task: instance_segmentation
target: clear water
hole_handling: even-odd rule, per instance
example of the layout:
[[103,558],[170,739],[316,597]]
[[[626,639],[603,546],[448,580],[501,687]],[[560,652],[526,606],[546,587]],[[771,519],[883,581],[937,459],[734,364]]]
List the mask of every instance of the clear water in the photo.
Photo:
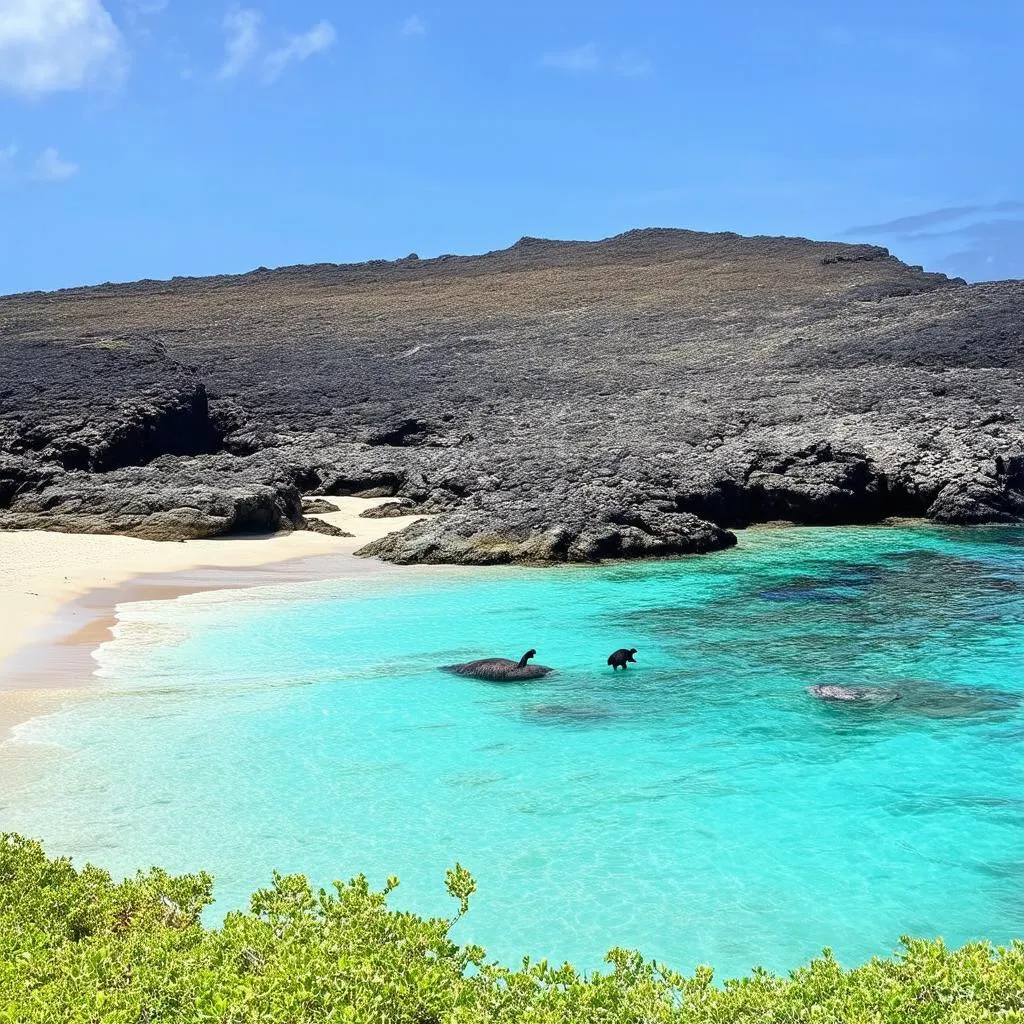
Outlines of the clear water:
[[[447,913],[443,872],[458,859],[476,875],[480,892],[457,934],[509,963],[526,953],[594,968],[611,945],[628,945],[683,969],[708,961],[729,976],[759,964],[786,971],[831,945],[847,964],[892,951],[903,934],[1004,942],[1024,931],[1024,530],[857,529],[748,532],[735,551],[693,560],[564,570],[398,571],[373,577],[125,606],[120,639],[100,654],[107,695],[22,728],[18,741],[61,745],[64,756],[44,758],[30,782],[0,794],[0,826],[42,837],[50,847],[125,872],[156,862],[175,870],[208,868],[218,876],[218,913],[239,904],[276,869],[305,872],[320,884],[364,871],[377,886],[392,872],[402,877],[398,906]],[[532,645],[559,673],[529,686],[499,686],[440,674],[435,666],[490,654],[517,656]],[[823,705],[805,691],[818,682],[896,687],[902,699],[874,708]],[[639,648],[636,667],[614,675],[604,660],[619,645]]]

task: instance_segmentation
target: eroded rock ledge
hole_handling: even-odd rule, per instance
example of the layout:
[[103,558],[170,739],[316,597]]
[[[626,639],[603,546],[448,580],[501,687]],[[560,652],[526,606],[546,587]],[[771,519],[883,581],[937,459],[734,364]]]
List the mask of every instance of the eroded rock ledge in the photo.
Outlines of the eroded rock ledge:
[[306,527],[301,496],[358,494],[394,497],[431,517],[369,546],[363,552],[399,562],[544,562],[663,556],[714,550],[735,543],[732,529],[773,519],[815,524],[866,523],[919,515],[944,523],[1016,522],[1024,518],[1024,282],[967,285],[905,265],[878,247],[656,230],[633,232],[597,244],[527,240],[488,256],[291,268],[233,277],[150,282],[0,298],[0,528],[122,533],[165,540]]

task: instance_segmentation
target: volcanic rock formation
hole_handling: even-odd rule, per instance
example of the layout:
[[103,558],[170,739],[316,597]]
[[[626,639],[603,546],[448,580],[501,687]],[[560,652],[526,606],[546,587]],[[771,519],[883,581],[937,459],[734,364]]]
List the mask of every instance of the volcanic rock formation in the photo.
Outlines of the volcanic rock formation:
[[771,519],[817,524],[876,522],[892,516],[926,516],[945,523],[1007,522],[1024,519],[1024,281],[970,285],[903,264],[879,247],[649,229],[590,244],[523,239],[512,248],[482,256],[286,268],[231,277],[153,281],[0,298],[0,527],[122,533],[166,539],[305,527],[301,496],[391,496],[433,515],[363,550],[397,562],[542,562],[699,553],[735,543],[729,529]]

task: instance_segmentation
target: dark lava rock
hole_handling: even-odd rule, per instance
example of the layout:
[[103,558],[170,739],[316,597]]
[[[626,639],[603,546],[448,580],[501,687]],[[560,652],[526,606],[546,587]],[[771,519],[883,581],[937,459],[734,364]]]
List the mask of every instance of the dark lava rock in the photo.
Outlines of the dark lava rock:
[[478,565],[520,563],[585,562],[611,558],[633,558],[702,553],[736,544],[735,535],[691,515],[639,510],[624,518],[614,513],[600,513],[592,517],[583,510],[568,518],[562,513],[555,522],[538,521],[535,525],[498,518],[498,513],[463,511],[416,522],[401,532],[390,534],[361,548],[357,554],[377,556],[401,564],[424,563],[454,563]]
[[307,530],[329,536],[340,537],[351,537],[355,536],[335,525],[321,519],[313,518],[307,518],[303,527]]
[[0,399],[0,439],[5,453],[26,456],[38,464],[54,464],[64,469],[100,472],[146,463],[163,454],[194,455],[219,451],[223,440],[221,428],[210,412],[205,386],[195,373],[169,357],[161,344],[122,340],[65,344],[45,340],[24,344],[3,344],[3,390]]
[[360,513],[360,518],[373,519],[404,517],[415,513],[414,503],[406,499],[392,501],[367,509]]
[[321,498],[307,498],[302,500],[302,509],[304,514],[328,514],[338,511],[338,505]]
[[902,264],[881,247],[651,229],[588,244],[528,239],[486,256],[282,268],[239,276],[138,283],[0,298],[0,527],[117,532],[165,539],[306,527],[300,496],[362,495],[393,498],[431,516],[362,550],[400,562],[556,562],[698,553],[734,544],[730,529],[777,519],[825,525],[921,516],[948,523],[1009,522],[1024,518],[1024,282],[967,284]]

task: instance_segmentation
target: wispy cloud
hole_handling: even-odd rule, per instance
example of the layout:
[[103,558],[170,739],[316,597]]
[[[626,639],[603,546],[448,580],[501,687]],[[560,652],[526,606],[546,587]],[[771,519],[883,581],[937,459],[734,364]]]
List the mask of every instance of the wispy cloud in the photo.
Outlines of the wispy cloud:
[[235,8],[225,15],[222,25],[225,35],[225,57],[218,74],[220,80],[234,78],[247,68],[257,55],[261,46],[262,15],[253,9],[245,8]]
[[935,226],[950,223],[983,213],[1004,213],[1024,211],[1024,203],[1013,199],[990,204],[942,207],[918,214],[906,216],[883,222],[853,227],[844,232],[844,236],[881,235],[898,235],[909,236]]
[[928,66],[939,71],[962,67],[967,64],[966,55],[951,42],[932,34],[922,33],[913,35],[886,35],[880,41],[881,48],[895,55],[901,59],[909,59],[920,65]]
[[267,84],[278,79],[290,64],[303,62],[314,55],[325,51],[335,44],[337,37],[335,29],[329,21],[322,20],[307,31],[288,36],[282,45],[266,53],[264,45],[264,19],[260,12],[251,8],[235,8],[226,15],[222,25],[225,35],[225,57],[217,76],[223,80],[235,78],[256,64],[261,68],[263,81]]
[[542,67],[566,73],[579,75],[586,74],[609,73],[625,77],[639,77],[651,74],[654,69],[652,62],[641,55],[631,52],[626,52],[609,59],[603,57],[595,43],[590,42],[580,46],[561,51],[554,51],[543,55],[540,62]]
[[56,147],[47,147],[34,160],[27,163],[19,159],[20,149],[14,142],[0,148],[0,184],[16,184],[34,181],[52,184],[66,182],[77,174],[79,169],[78,165],[62,158]]
[[34,98],[53,93],[104,85],[115,86],[120,83],[127,68],[127,54],[121,34],[101,0],[0,0],[0,89]]
[[42,151],[35,162],[32,177],[38,181],[53,183],[65,182],[76,175],[79,169],[78,165],[61,157],[57,149],[53,147],[48,147]]
[[916,254],[916,258],[944,272],[975,281],[1024,277],[1024,202],[1015,199],[992,203],[942,207],[877,223],[858,226],[845,232],[846,236],[875,241],[881,240],[897,249],[905,247]]
[[947,238],[956,242],[958,247],[939,261],[939,267],[948,273],[974,281],[1024,278],[1024,220],[1001,218],[978,222],[946,234]]
[[423,20],[418,16],[413,15],[407,18],[403,23],[401,30],[401,34],[407,37],[420,36],[426,34],[426,26]]
[[967,62],[966,54],[954,42],[932,33],[897,34],[874,31],[857,31],[844,24],[832,24],[821,29],[818,34],[820,41],[827,46],[850,51],[861,50],[871,51],[880,56],[888,55],[896,57],[904,63],[910,62],[921,68],[944,70],[964,66]]
[[125,21],[133,26],[146,19],[154,17],[164,12],[169,7],[169,0],[123,0],[122,4],[123,8]]
[[290,63],[302,62],[314,55],[325,51],[335,44],[337,38],[336,31],[329,21],[323,20],[304,33],[291,36],[284,45],[268,54],[264,61],[264,73],[267,81],[272,81],[279,77]]
[[576,74],[581,73],[591,73],[599,70],[601,66],[601,60],[596,45],[592,43],[588,43],[581,46],[562,51],[550,52],[544,55],[541,60],[542,66],[557,70]]
[[650,60],[631,53],[621,55],[615,62],[614,69],[617,74],[627,77],[641,77],[653,73],[653,65]]

